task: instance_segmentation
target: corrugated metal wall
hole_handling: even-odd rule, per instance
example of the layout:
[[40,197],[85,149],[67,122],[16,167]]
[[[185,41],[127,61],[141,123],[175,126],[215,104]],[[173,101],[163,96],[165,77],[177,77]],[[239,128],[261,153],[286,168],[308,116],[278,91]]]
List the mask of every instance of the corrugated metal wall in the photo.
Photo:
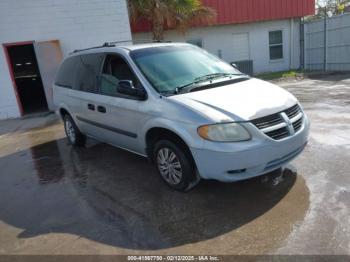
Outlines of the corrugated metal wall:
[[314,14],[315,10],[315,0],[239,0],[202,0],[203,5],[211,7],[217,10],[217,24],[224,24],[241,23],[261,21],[283,19],[295,17],[302,17],[308,15]]
[[[238,24],[262,21],[276,20],[301,17],[308,15],[313,15],[315,12],[315,0],[202,0],[203,5],[213,8],[217,11],[217,16],[214,25]],[[143,20],[136,24],[131,24],[132,32],[146,32],[151,30],[151,26],[147,20]],[[205,26],[205,24],[195,23],[194,26]]]
[[327,19],[326,42],[326,47],[325,49],[324,33],[325,29],[324,20],[320,20],[308,23],[305,24],[305,68],[308,70],[321,70],[325,69],[329,71],[350,71],[350,14],[349,14],[339,16],[330,18]]

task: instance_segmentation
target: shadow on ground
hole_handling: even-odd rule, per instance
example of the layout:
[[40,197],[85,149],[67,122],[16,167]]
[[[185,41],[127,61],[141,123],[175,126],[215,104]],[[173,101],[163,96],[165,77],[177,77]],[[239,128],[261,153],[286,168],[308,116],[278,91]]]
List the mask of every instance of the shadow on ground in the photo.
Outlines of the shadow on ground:
[[232,184],[227,184],[209,181],[204,182],[188,193],[181,193],[173,191],[163,184],[151,165],[143,158],[103,144],[92,144],[87,148],[75,149],[68,146],[65,139],[48,142],[14,154],[5,156],[0,159],[1,174],[0,195],[0,220],[10,225],[23,229],[17,238],[27,238],[51,232],[68,233],[110,245],[132,249],[162,249],[210,239],[237,229],[255,219],[271,209],[289,192],[296,180],[296,174],[287,168],[284,172],[282,182],[274,186],[270,183],[262,183],[260,178]]

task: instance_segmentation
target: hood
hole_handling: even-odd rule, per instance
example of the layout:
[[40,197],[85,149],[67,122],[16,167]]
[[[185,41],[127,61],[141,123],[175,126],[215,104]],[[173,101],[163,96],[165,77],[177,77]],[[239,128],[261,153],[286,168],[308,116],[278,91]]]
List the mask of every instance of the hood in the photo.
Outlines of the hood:
[[252,79],[245,81],[211,89],[188,93],[171,97],[171,98],[184,105],[190,107],[197,112],[215,122],[236,121],[246,121],[262,117],[282,111],[296,104],[297,100],[294,96],[285,90],[275,85],[268,82],[252,78]]

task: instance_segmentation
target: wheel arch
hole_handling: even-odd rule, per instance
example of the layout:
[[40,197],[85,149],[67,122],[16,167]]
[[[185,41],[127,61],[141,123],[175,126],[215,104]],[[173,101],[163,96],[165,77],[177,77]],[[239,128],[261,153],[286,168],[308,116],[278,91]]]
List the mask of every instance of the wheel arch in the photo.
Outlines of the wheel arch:
[[164,139],[169,140],[175,143],[181,147],[191,158],[194,164],[195,162],[193,156],[191,152],[190,148],[186,142],[186,140],[182,138],[179,134],[174,131],[164,127],[152,127],[147,131],[145,135],[146,153],[150,160],[153,161],[153,147],[158,140]]
[[62,108],[59,108],[58,113],[59,111],[59,115],[60,115],[63,120],[66,114],[67,115],[71,116],[70,112],[64,107],[60,107]]
[[81,131],[79,123],[73,113],[70,112],[66,106],[63,105],[57,109],[57,113],[61,118],[63,122],[66,115],[70,116],[81,133],[80,129]]

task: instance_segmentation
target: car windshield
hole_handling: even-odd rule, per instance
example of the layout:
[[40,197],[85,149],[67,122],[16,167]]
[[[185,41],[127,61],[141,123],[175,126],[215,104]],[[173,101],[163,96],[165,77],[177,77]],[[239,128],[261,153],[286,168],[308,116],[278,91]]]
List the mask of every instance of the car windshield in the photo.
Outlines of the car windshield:
[[173,92],[177,93],[177,90],[182,87],[186,87],[198,82],[235,75],[243,75],[243,74],[228,64],[213,55],[210,54],[204,50],[193,46],[164,46],[162,47],[146,48],[132,51],[130,55],[136,64],[145,76],[151,83],[158,92],[162,93]]

